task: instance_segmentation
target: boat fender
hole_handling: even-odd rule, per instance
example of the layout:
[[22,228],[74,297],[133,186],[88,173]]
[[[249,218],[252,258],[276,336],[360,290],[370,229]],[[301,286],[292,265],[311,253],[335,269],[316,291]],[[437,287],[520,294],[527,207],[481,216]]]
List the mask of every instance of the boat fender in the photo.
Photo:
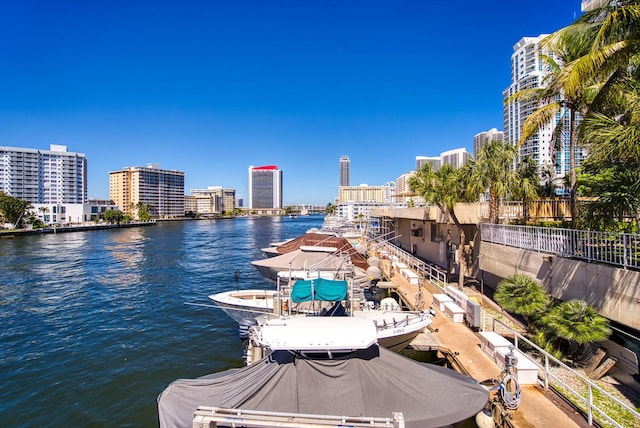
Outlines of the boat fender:
[[244,341],[249,339],[251,327],[259,325],[257,319],[253,318],[244,318],[246,319],[242,319],[239,323],[239,338]]

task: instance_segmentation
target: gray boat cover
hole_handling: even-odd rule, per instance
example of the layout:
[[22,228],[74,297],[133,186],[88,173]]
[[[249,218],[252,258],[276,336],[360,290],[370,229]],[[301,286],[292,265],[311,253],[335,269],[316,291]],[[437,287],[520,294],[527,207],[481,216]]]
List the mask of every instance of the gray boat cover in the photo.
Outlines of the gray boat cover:
[[301,357],[286,351],[277,351],[267,357],[241,369],[233,369],[195,379],[179,379],[170,384],[158,397],[158,413],[160,428],[192,427],[193,416],[198,406],[207,406],[260,411],[351,416],[384,417],[391,418],[393,412],[403,412],[407,428],[447,426],[469,418],[482,410],[489,398],[488,390],[469,377],[439,366],[417,362],[392,351],[374,345],[366,350],[358,351],[339,358],[329,359]]

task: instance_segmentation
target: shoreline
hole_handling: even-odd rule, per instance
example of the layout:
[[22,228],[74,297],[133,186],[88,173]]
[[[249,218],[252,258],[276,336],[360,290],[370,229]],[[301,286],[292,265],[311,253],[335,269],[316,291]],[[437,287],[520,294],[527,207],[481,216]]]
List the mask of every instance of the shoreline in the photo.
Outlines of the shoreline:
[[153,226],[157,223],[154,220],[149,222],[135,222],[123,224],[102,224],[80,225],[57,227],[50,227],[38,229],[14,229],[0,230],[0,238],[12,238],[20,236],[29,236],[34,235],[76,232],[82,231],[99,230],[124,228],[135,227]]

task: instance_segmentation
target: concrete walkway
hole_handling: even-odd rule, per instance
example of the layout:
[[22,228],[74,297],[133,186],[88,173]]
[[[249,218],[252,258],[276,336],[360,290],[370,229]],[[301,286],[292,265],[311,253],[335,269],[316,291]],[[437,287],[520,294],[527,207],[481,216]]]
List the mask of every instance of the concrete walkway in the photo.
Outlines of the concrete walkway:
[[[405,278],[399,275],[394,275],[390,279],[397,293],[408,307],[414,309],[425,309],[432,307],[436,313],[426,338],[418,336],[414,348],[418,349],[422,346],[432,347],[434,340],[438,342],[439,348],[454,355],[456,360],[470,376],[480,382],[499,377],[501,370],[495,362],[480,349],[480,337],[463,323],[455,323],[433,305],[433,297],[426,289],[415,284],[409,284]],[[521,385],[521,398],[519,408],[512,412],[512,425],[518,428],[541,427],[588,427],[586,420],[579,414],[571,409],[554,394],[538,385]]]

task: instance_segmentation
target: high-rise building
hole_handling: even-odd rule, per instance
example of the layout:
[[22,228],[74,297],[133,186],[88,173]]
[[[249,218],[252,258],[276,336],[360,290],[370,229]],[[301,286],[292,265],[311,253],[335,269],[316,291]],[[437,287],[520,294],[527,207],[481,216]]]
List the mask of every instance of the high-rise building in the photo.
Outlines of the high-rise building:
[[83,204],[87,199],[87,161],[85,154],[68,152],[67,146],[59,145],[50,145],[50,150],[44,150],[0,146],[0,190],[13,197],[21,199],[34,204]]
[[350,186],[350,160],[348,156],[341,156],[339,162],[339,186]]
[[150,207],[150,213],[153,218],[169,218],[185,216],[184,191],[184,172],[173,170],[162,170],[155,164],[148,164],[147,167],[126,167],[120,170],[110,172],[110,197],[120,208],[126,214],[135,218],[138,211],[136,207],[140,204]]
[[248,176],[249,204],[249,209],[279,209],[283,208],[282,197],[282,171],[275,165],[257,167],[249,166]]
[[498,131],[496,127],[489,130],[479,133],[474,136],[474,156],[477,157],[479,150],[486,144],[493,141],[504,141],[504,131]]
[[438,156],[434,157],[420,156],[416,156],[415,161],[415,165],[416,171],[419,171],[423,165],[428,164],[430,164],[434,170],[438,170],[440,168],[441,162],[441,158]]
[[460,148],[442,152],[440,155],[440,164],[443,165],[449,164],[455,168],[459,168],[466,164],[470,159],[471,155],[467,152],[465,148]]
[[[522,90],[542,88],[546,85],[545,78],[551,71],[550,65],[545,61],[545,56],[552,56],[552,53],[544,51],[541,42],[547,36],[543,34],[537,37],[525,37],[513,46],[514,52],[511,57],[512,79],[511,85],[502,93],[505,101],[504,114],[504,138],[512,144],[519,144],[519,156],[520,160],[528,157],[537,163],[540,170],[547,165],[553,165],[558,177],[562,177],[569,172],[570,144],[569,132],[556,133],[556,129],[569,130],[570,110],[564,107],[547,123],[540,127],[538,131],[525,141],[520,144],[521,129],[526,119],[539,107],[537,101],[508,101],[509,97]],[[579,166],[584,158],[584,153],[581,148],[576,148],[576,166]],[[577,118],[578,124],[581,119],[579,114]],[[563,193],[569,191],[564,188]]]

